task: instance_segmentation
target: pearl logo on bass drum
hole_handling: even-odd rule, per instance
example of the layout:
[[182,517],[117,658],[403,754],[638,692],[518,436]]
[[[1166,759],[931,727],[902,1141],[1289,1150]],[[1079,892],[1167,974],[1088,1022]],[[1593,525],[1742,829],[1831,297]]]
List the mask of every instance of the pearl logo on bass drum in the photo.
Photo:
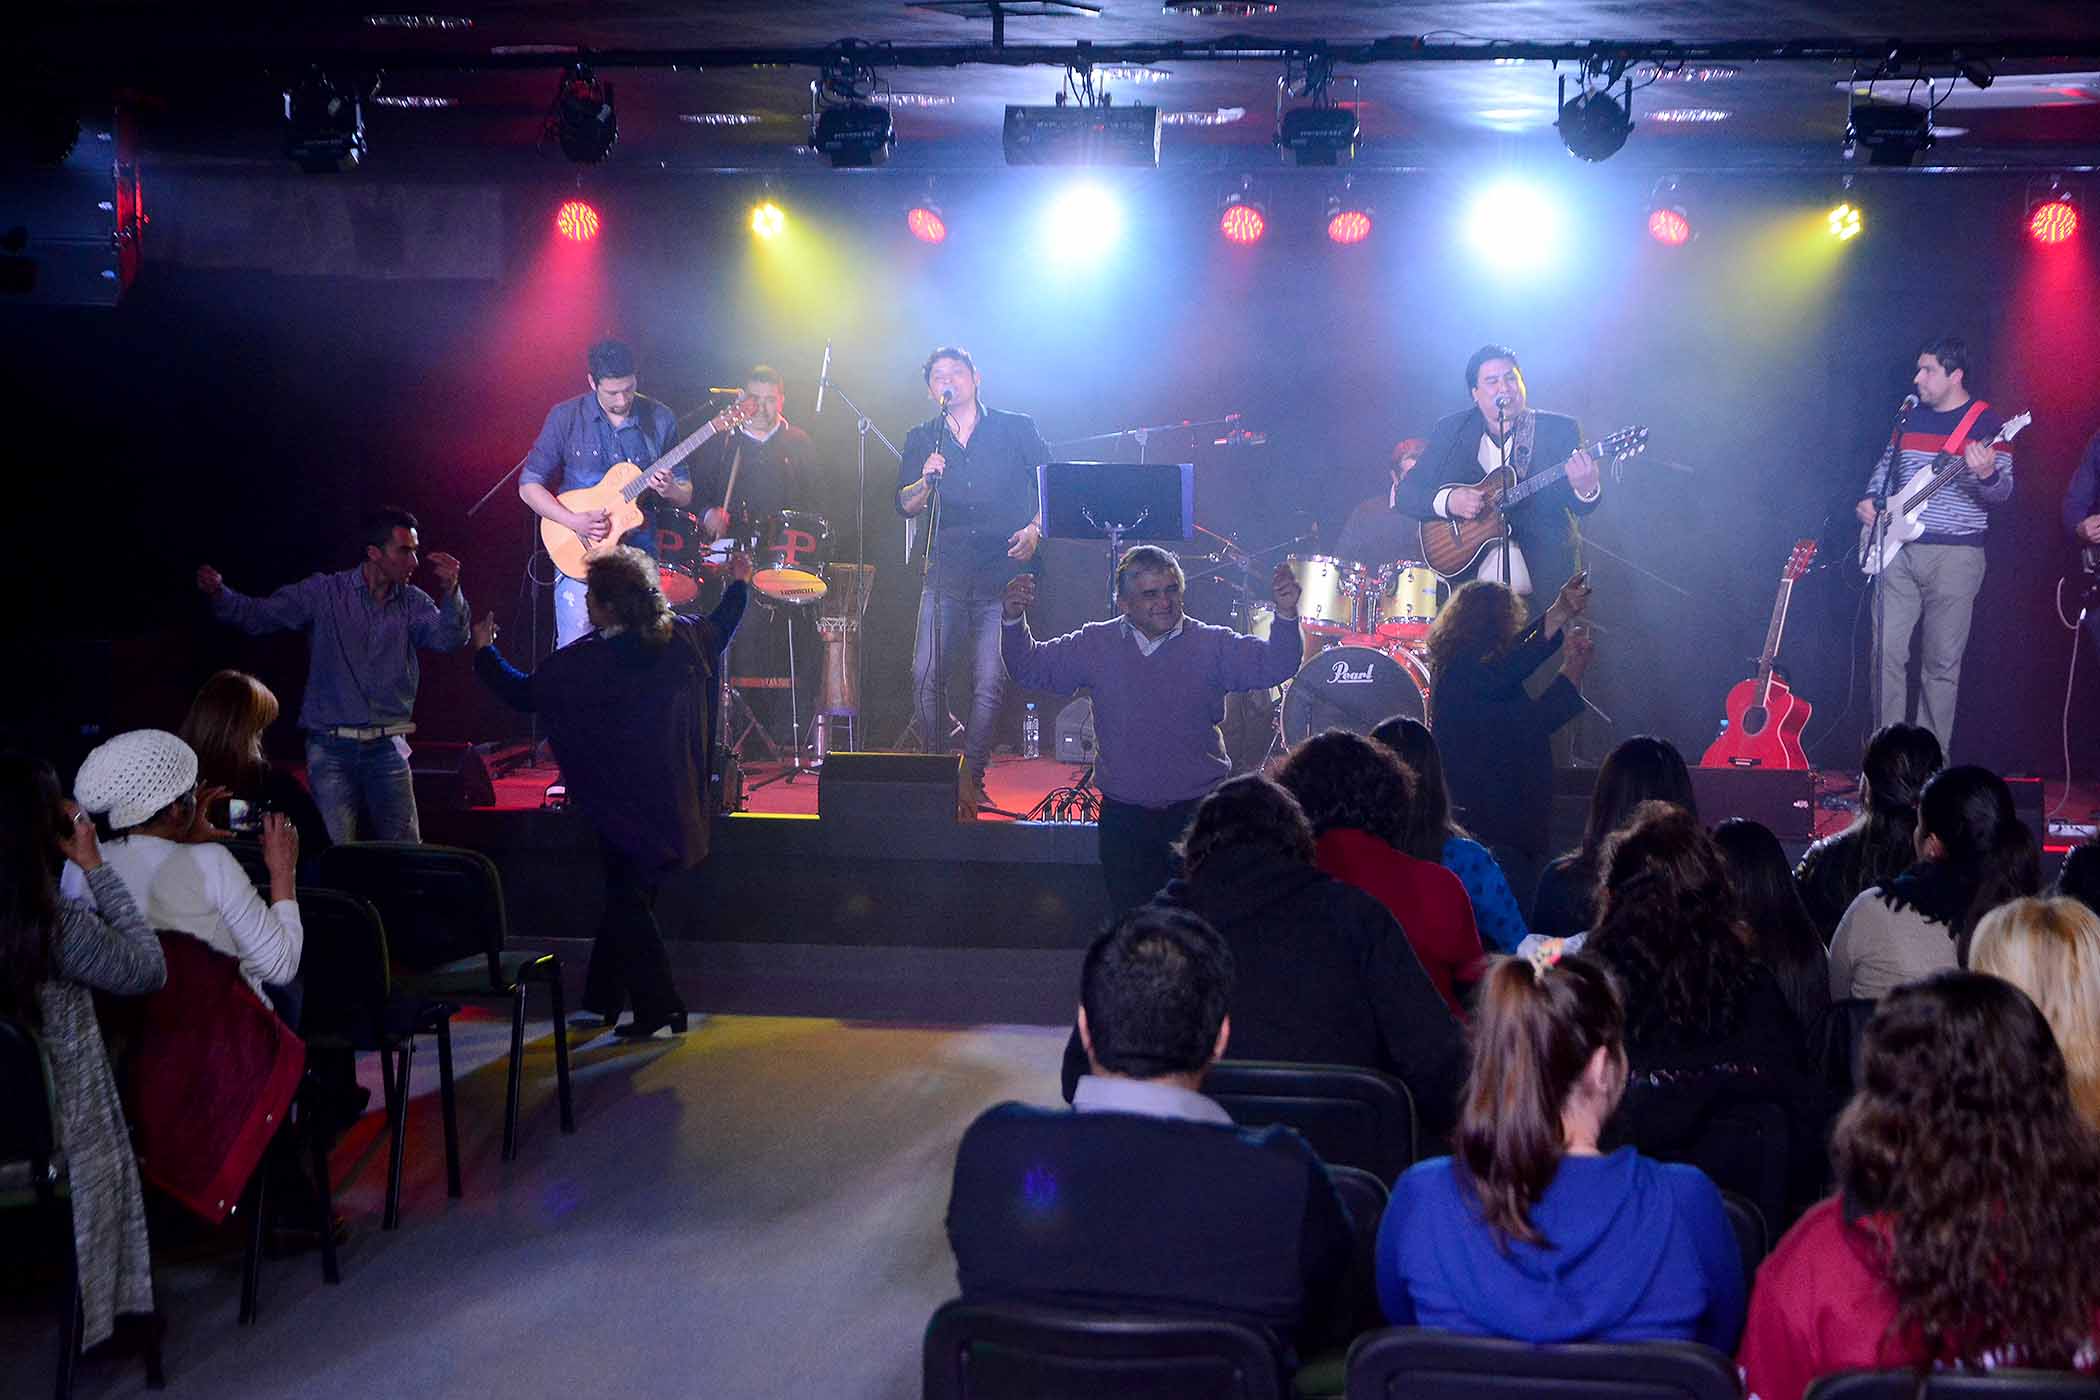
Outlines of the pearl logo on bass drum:
[[1372,685],[1375,680],[1373,669],[1369,664],[1359,670],[1350,668],[1346,660],[1338,659],[1333,663],[1328,682],[1331,685]]

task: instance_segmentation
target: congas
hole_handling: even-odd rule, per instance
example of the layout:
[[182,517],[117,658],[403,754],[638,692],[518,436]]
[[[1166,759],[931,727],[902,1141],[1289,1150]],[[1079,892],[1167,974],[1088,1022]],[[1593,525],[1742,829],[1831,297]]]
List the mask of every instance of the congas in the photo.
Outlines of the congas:
[[1378,571],[1371,595],[1372,626],[1380,637],[1395,641],[1419,641],[1426,638],[1438,610],[1438,577],[1426,563],[1402,560],[1389,564]]
[[1355,617],[1358,596],[1363,590],[1363,570],[1359,564],[1328,556],[1312,555],[1306,556],[1290,555],[1284,559],[1301,589],[1299,609],[1301,629],[1308,633],[1340,635],[1356,630]]
[[1427,722],[1430,678],[1426,663],[1408,651],[1349,646],[1327,649],[1307,661],[1290,684],[1283,705],[1283,731],[1286,742],[1294,745],[1331,727],[1367,735],[1388,717],[1403,715]]
[[761,520],[758,547],[753,556],[752,586],[763,595],[778,601],[796,604],[811,603],[824,597],[828,588],[824,574],[831,534],[827,519],[812,512],[781,510]]

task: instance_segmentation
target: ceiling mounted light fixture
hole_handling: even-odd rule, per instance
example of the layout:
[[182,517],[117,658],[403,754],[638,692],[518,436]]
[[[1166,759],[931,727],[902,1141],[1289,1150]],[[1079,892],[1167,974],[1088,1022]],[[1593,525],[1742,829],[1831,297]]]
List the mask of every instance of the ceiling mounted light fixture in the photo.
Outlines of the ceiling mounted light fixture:
[[1633,130],[1631,98],[1632,82],[1627,78],[1621,99],[1615,100],[1608,89],[1620,79],[1626,67],[1624,60],[1597,61],[1585,64],[1574,98],[1567,97],[1565,74],[1558,81],[1559,111],[1555,125],[1570,156],[1589,162],[1602,162],[1618,152]]
[[1694,229],[1675,178],[1665,176],[1657,182],[1651,194],[1647,219],[1647,230],[1652,240],[1666,247],[1682,247],[1694,237]]
[[1930,107],[1855,100],[1848,100],[1848,117],[1843,152],[1845,158],[1852,159],[1860,146],[1868,151],[1868,164],[1878,166],[1909,166],[1917,156],[1935,143]]
[[826,156],[833,168],[870,168],[887,162],[895,146],[894,120],[888,107],[873,99],[889,89],[861,56],[865,45],[849,40],[835,45],[821,75],[810,83],[810,148]]
[[542,140],[554,137],[566,159],[578,164],[598,164],[607,159],[619,136],[613,84],[599,79],[588,65],[580,62],[570,66],[559,79],[554,100],[545,124]]
[[[1277,83],[1277,121],[1275,141],[1284,159],[1298,165],[1333,166],[1353,160],[1362,130],[1353,106],[1345,107],[1334,102],[1330,90],[1336,78],[1331,57],[1322,51],[1291,59]],[[1306,99],[1306,105],[1285,109],[1286,98],[1293,93]]]
[[1325,233],[1330,242],[1344,246],[1352,246],[1366,241],[1372,233],[1374,225],[1370,207],[1355,193],[1353,176],[1345,178],[1340,193],[1330,196],[1326,202]]
[[341,173],[357,168],[368,151],[362,103],[376,91],[377,77],[338,80],[314,66],[283,92],[287,157],[308,174]]

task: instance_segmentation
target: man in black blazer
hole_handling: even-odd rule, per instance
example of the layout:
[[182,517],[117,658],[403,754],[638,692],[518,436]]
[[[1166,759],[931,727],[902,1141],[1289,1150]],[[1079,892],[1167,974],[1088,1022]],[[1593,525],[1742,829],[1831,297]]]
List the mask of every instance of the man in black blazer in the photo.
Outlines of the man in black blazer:
[[1498,546],[1485,551],[1477,568],[1452,583],[1476,576],[1504,582],[1522,597],[1546,596],[1577,571],[1575,517],[1588,514],[1601,501],[1601,478],[1597,465],[1580,448],[1581,432],[1574,417],[1534,411],[1513,349],[1489,344],[1472,354],[1464,374],[1472,406],[1441,419],[1430,432],[1420,465],[1398,483],[1393,509],[1422,520],[1475,518],[1486,507],[1484,493],[1474,487],[1488,471],[1508,458],[1523,477],[1575,457],[1565,479],[1513,508],[1508,517],[1516,548],[1508,552]]

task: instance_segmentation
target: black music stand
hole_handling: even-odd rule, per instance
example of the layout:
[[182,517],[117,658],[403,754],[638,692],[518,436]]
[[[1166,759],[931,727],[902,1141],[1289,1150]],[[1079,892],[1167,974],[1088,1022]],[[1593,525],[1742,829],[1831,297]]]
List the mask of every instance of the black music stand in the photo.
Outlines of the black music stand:
[[1149,540],[1190,540],[1194,538],[1193,464],[1144,464],[1053,461],[1037,468],[1046,538],[1106,541],[1108,549],[1107,568],[1110,613],[1117,609],[1115,575],[1125,537]]

